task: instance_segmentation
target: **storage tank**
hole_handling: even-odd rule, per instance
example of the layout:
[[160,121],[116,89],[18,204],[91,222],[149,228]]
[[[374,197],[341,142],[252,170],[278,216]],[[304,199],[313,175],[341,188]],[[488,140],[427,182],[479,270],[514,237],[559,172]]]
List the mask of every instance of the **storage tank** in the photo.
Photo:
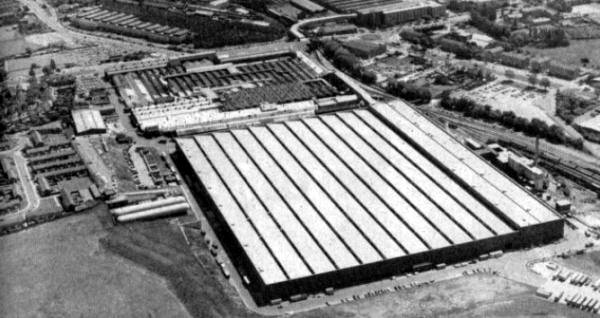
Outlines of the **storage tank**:
[[113,215],[118,216],[152,209],[179,203],[186,203],[186,200],[184,196],[178,196],[176,197],[171,197],[164,199],[153,201],[132,205],[122,207],[114,209],[111,212]]
[[127,222],[132,221],[149,218],[173,215],[185,212],[189,209],[189,204],[185,203],[172,204],[174,205],[157,207],[157,208],[127,214],[118,216],[117,219],[118,222]]

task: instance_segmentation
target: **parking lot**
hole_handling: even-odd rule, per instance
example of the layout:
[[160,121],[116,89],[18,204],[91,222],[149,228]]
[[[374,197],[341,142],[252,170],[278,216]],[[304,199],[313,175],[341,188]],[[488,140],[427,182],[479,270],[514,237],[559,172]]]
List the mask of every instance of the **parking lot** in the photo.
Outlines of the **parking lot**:
[[580,309],[584,311],[597,313],[600,309],[600,279],[584,273],[566,268],[553,263],[545,263],[545,268],[541,267],[539,270],[543,271],[543,274],[550,276],[549,280],[539,288],[537,294],[541,297],[551,301],[563,304]]
[[552,109],[550,106],[555,105],[554,94],[548,93],[544,94],[534,90],[525,90],[519,87],[499,81],[495,81],[470,91],[460,91],[456,93],[457,97],[463,96],[483,105],[490,105],[493,109],[501,111],[512,111],[516,115],[530,120],[534,118],[538,118],[550,125],[554,123],[553,119],[545,112]]

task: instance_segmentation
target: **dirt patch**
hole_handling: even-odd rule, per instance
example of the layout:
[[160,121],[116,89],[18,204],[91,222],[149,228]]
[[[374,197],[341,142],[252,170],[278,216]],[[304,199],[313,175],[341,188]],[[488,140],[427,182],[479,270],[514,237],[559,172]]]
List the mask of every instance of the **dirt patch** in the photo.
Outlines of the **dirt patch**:
[[594,316],[567,307],[548,302],[534,296],[534,290],[530,287],[503,278],[490,276],[472,276],[431,285],[427,287],[408,290],[404,292],[389,294],[383,297],[334,307],[332,313],[326,316],[337,317],[338,315],[354,317],[473,317],[529,317],[534,316],[571,317],[575,316],[582,317]]

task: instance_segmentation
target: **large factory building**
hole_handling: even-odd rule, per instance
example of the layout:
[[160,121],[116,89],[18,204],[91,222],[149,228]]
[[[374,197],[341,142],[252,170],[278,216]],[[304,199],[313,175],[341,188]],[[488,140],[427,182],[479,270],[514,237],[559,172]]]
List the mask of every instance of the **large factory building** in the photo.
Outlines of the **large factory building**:
[[259,303],[267,303],[272,300],[375,280],[405,272],[429,268],[437,264],[464,261],[492,251],[512,249],[562,238],[564,221],[549,208],[403,102],[378,104],[370,108],[201,135],[176,140],[187,177],[199,200],[208,206],[236,264],[250,282],[250,288]]
[[374,27],[389,26],[405,23],[425,18],[437,18],[446,15],[446,6],[431,0],[321,0],[328,6],[338,11],[345,12],[354,12],[358,13],[356,21],[361,24]]

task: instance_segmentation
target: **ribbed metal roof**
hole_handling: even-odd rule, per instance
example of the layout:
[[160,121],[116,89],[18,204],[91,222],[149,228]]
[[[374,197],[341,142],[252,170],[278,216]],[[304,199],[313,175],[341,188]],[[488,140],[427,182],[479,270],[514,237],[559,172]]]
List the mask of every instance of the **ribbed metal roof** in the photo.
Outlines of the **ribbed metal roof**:
[[[557,219],[546,207],[435,126],[409,109],[405,117],[388,105],[378,105],[372,111],[360,110],[216,133],[178,139],[179,145],[225,220],[229,225],[266,284],[304,277],[386,260],[511,233],[521,227]],[[443,158],[439,162],[431,158]]]

